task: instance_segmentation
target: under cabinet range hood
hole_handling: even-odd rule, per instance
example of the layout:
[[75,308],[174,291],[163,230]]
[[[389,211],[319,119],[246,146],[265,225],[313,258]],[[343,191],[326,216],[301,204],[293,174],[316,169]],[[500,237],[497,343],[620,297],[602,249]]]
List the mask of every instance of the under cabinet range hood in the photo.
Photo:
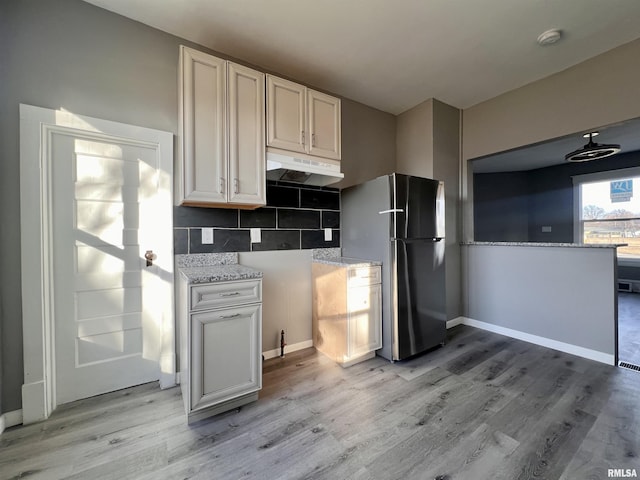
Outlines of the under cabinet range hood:
[[340,166],[336,164],[323,162],[319,160],[313,160],[305,158],[300,158],[267,151],[267,170],[266,175],[269,180],[283,181],[309,185],[324,186],[338,182],[344,178],[344,174],[340,173]]

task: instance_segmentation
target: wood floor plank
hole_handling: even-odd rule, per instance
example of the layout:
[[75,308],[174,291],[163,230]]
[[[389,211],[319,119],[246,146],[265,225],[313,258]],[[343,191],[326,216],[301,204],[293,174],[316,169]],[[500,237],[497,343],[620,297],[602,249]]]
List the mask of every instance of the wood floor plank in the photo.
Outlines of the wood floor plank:
[[452,446],[447,455],[431,457],[424,462],[415,466],[408,474],[408,478],[439,478],[472,479],[484,479],[494,478],[496,465],[502,463],[519,446],[519,442],[485,424],[481,424],[477,429]]
[[458,326],[451,329],[447,332],[447,340],[444,347],[438,347],[424,355],[421,355],[395,364],[399,370],[399,375],[404,379],[409,381],[423,374],[432,369],[442,365],[447,362],[471,351],[483,348],[491,334],[485,331],[474,329],[468,329],[463,326]]
[[635,468],[640,476],[640,412],[638,408],[640,404],[640,393],[637,389],[637,380],[638,374],[620,369],[614,369],[609,378],[610,383],[626,385],[629,379],[631,385],[620,388],[616,386],[610,387],[608,399],[600,411],[596,421],[563,473],[560,479],[569,480],[584,478],[607,478],[607,470],[611,468]]

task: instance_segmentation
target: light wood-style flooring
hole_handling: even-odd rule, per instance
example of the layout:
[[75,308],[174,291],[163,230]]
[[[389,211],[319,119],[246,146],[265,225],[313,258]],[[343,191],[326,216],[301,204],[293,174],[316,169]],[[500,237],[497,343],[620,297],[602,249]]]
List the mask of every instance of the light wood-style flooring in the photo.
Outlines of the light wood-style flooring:
[[258,402],[187,427],[178,388],[162,391],[153,383],[61,406],[46,422],[7,430],[0,438],[0,478],[5,479],[266,479],[484,480],[489,479],[606,479],[609,468],[635,468],[640,476],[640,373],[609,366],[465,326],[451,328],[446,346],[408,361],[392,364],[378,357],[344,370],[311,349],[264,362],[264,389]]

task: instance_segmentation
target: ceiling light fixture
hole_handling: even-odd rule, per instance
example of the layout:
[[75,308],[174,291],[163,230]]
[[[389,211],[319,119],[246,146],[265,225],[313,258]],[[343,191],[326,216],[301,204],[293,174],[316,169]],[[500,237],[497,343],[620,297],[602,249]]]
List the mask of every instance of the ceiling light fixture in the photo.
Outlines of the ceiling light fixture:
[[560,40],[562,36],[562,31],[559,29],[551,29],[544,32],[538,36],[537,41],[539,45],[544,46],[554,44]]
[[614,144],[600,144],[593,142],[593,136],[597,136],[600,132],[591,132],[584,135],[585,138],[589,137],[589,142],[581,148],[565,155],[565,160],[571,162],[583,162],[607,157],[616,154],[621,150],[620,145]]

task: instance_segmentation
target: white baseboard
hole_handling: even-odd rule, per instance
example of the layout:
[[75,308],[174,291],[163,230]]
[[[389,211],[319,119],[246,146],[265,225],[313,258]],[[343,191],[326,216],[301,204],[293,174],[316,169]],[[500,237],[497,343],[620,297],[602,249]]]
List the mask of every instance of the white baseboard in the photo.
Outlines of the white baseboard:
[[465,317],[460,316],[458,317],[453,319],[446,322],[446,328],[449,329],[461,324],[464,324]]
[[22,409],[13,411],[6,412],[0,416],[0,434],[2,434],[6,428],[9,428],[23,423]]
[[[589,359],[610,365],[615,365],[614,355],[605,353],[582,347],[531,334],[492,324],[465,317],[458,317],[462,319],[460,323],[492,332],[545,347],[557,350],[574,355]],[[452,320],[457,321],[458,319]]]
[[[301,342],[285,346],[285,354],[299,350],[305,349],[313,346],[313,341],[311,340]],[[279,357],[280,355],[280,348],[275,349],[263,352],[262,354],[265,360],[272,358]]]

